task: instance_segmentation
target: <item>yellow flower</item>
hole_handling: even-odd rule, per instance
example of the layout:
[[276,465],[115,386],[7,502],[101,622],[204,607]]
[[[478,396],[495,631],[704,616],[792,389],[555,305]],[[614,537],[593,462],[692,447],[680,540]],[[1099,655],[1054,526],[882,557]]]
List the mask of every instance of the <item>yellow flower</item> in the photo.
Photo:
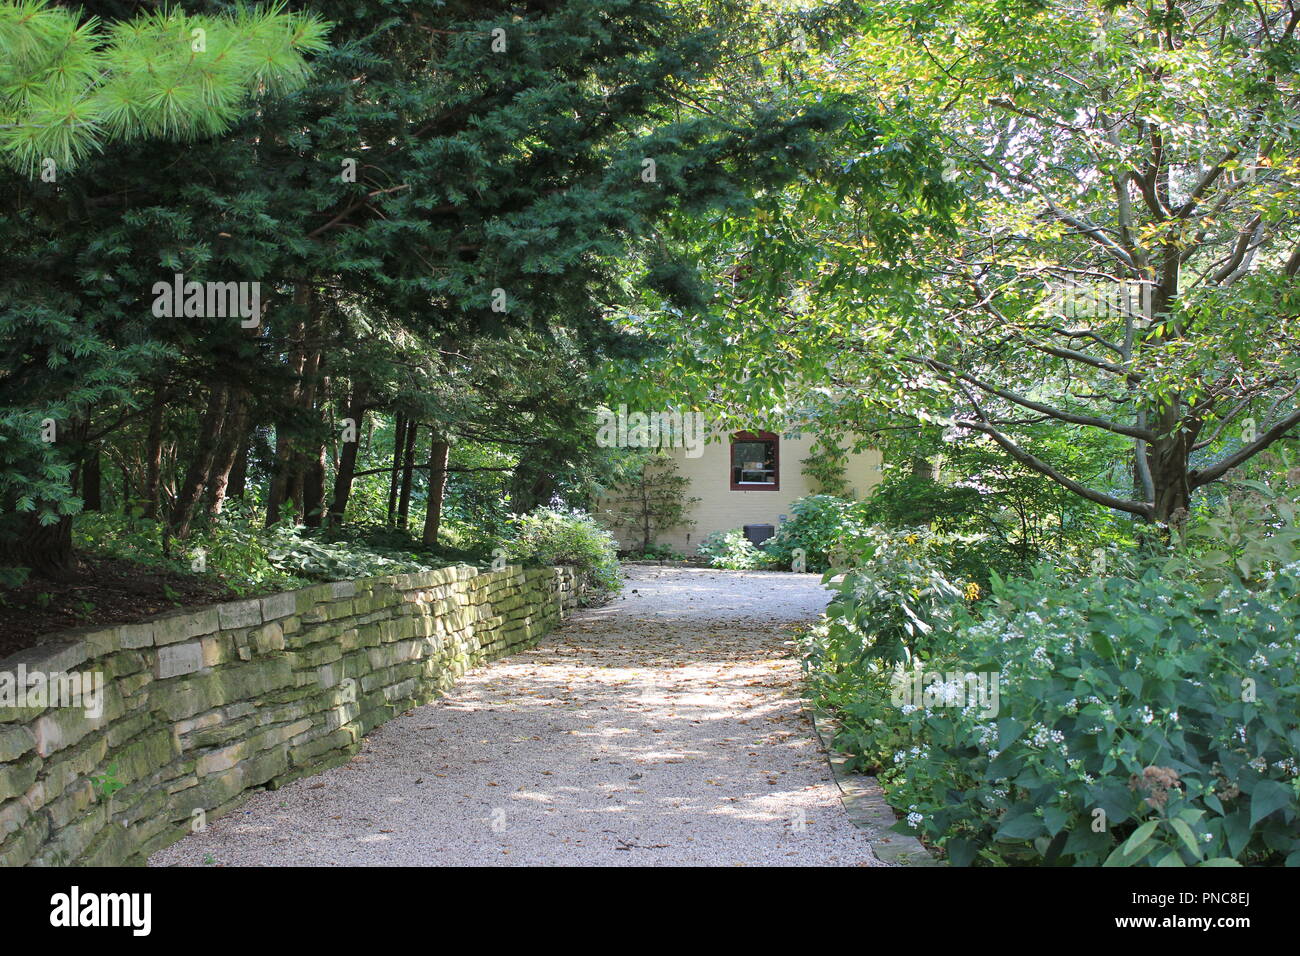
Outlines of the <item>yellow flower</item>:
[[978,582],[967,582],[965,589],[965,596],[968,601],[976,601],[980,596],[981,590]]

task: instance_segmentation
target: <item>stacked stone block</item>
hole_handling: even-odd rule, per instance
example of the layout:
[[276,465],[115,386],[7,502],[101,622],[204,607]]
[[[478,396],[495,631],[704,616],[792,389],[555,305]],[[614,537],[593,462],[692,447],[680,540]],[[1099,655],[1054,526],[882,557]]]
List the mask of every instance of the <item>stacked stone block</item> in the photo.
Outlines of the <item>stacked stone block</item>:
[[157,617],[144,623],[69,632],[44,638],[39,645],[0,662],[0,673],[100,673],[104,678],[102,714],[91,718],[80,708],[0,705],[0,865],[141,865],[149,855],[240,803],[251,791],[270,788],[350,759],[367,733],[384,722],[445,692],[468,669],[528,647],[577,605],[583,582],[574,569],[513,567],[485,573],[463,566],[413,574],[340,582]]

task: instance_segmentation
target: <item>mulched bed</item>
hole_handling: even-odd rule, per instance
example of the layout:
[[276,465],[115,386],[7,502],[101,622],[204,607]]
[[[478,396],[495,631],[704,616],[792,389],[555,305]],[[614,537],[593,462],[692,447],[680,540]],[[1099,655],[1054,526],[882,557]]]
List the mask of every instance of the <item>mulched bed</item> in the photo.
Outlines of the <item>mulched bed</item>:
[[78,572],[65,582],[33,578],[18,589],[0,591],[0,659],[37,643],[40,636],[74,628],[134,623],[166,611],[221,602],[237,596],[228,586],[209,576],[188,575],[120,559],[82,558]]

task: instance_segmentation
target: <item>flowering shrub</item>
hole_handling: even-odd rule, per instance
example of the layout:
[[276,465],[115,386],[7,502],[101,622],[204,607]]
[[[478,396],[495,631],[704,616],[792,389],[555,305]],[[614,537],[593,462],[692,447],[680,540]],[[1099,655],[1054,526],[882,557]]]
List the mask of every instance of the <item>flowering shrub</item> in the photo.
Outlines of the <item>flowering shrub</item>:
[[[891,671],[876,658],[844,672],[846,634],[825,626],[811,641],[809,662],[817,695],[840,716],[846,731],[838,743],[856,750],[863,763],[887,764],[881,775],[890,802],[906,817],[897,826],[943,848],[952,862],[1143,865],[1248,863],[1300,865],[1300,568],[1300,562],[1277,571],[1257,592],[1230,583],[1210,597],[1188,579],[1163,580],[1154,566],[1137,578],[1091,578],[1066,584],[1044,569],[1027,579],[998,584],[979,616],[964,611],[930,634],[922,654],[927,667],[948,671],[997,672],[1000,709],[992,717],[975,706],[889,705]],[[841,673],[826,672],[827,661],[841,662]]]
[[835,566],[826,578],[843,569],[842,580],[828,584],[836,594],[827,611],[834,643],[849,649],[854,657],[894,662],[909,659],[924,648],[927,635],[947,624],[957,609],[982,593],[977,583],[958,578],[953,571],[954,553],[973,538],[941,534],[922,528],[893,531],[874,526],[841,541],[843,550],[833,556]]
[[854,624],[823,619],[802,637],[804,655],[803,664],[818,706],[837,715],[840,725],[836,740],[837,748],[849,756],[848,769],[876,774],[889,765],[893,754],[910,741],[891,702],[891,691],[896,665],[867,652],[868,639]]

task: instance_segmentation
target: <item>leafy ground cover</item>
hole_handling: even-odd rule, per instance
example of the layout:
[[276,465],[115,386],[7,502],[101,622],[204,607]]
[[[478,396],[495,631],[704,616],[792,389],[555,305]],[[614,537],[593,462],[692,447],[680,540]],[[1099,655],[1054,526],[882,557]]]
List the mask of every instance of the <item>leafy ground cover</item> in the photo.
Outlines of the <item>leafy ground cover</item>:
[[866,542],[845,539],[854,561],[832,585],[836,593],[823,622],[803,637],[813,696],[842,724],[837,745],[851,754],[858,768],[878,775],[903,831],[917,834],[958,865],[1300,865],[1300,564],[1294,495],[1267,495],[1267,486],[1254,483],[1233,505],[1204,516],[1163,552],[1108,564],[1102,551],[1092,572],[1040,565],[1027,575],[1004,579],[994,573],[988,592],[954,574],[962,542],[920,529],[880,532]]
[[461,563],[486,569],[510,563],[572,565],[588,572],[594,600],[621,587],[621,576],[611,534],[582,512],[543,508],[504,524],[494,539],[475,535],[467,528],[454,529],[448,538],[467,542],[471,547],[426,546],[409,534],[381,527],[350,527],[347,531],[311,529],[284,522],[266,529],[254,514],[236,510],[198,530],[182,543],[168,537],[165,524],[96,513],[79,515],[74,527],[80,566],[61,578],[35,577],[0,594],[0,652],[8,653],[26,646],[43,634],[83,626],[131,623],[168,610],[304,587],[312,583],[424,571]]
[[4,593],[0,609],[0,659],[31,644],[40,635],[81,627],[135,622],[171,609],[215,603],[239,596],[230,586],[214,575],[205,576],[146,565],[120,558],[85,556],[82,573],[72,580],[33,579]]

